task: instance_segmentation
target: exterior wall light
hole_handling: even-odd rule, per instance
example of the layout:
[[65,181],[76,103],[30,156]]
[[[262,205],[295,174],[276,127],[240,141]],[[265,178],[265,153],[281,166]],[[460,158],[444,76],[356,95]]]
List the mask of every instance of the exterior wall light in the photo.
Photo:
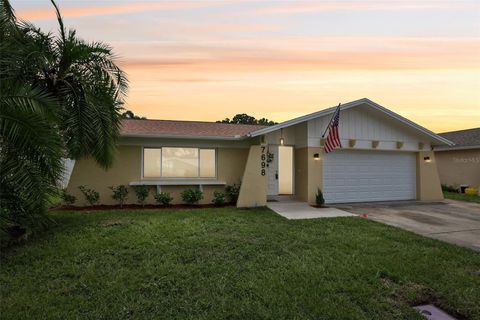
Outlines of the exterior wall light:
[[284,145],[284,138],[282,138],[284,137],[280,138],[280,145]]
[[429,156],[425,156],[427,157],[424,157],[424,161],[427,163],[430,163],[432,161],[430,157]]
[[315,153],[314,156],[314,160],[319,160],[320,158],[320,157],[319,153]]

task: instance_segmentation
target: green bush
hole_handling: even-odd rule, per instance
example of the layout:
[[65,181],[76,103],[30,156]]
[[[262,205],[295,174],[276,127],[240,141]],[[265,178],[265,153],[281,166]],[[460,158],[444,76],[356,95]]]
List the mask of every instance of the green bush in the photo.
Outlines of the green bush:
[[154,197],[157,202],[157,203],[161,204],[165,206],[169,206],[171,203],[173,199],[173,197],[169,194],[171,193],[163,192],[158,192]]
[[182,200],[187,204],[191,204],[189,205],[197,204],[202,198],[203,200],[203,192],[197,189],[185,189],[181,194]]
[[83,185],[78,187],[85,197],[85,198],[90,205],[92,206],[98,203],[100,196],[98,192],[92,189],[87,188],[87,187]]
[[112,187],[114,186],[109,187],[113,192],[112,198],[115,200],[117,200],[121,208],[122,208],[124,203],[127,198],[128,192],[127,186],[123,185],[118,185],[120,186]]
[[138,203],[142,205],[142,208],[145,204],[145,201],[148,197],[149,195],[150,187],[146,185],[137,185],[139,186],[134,186],[133,188],[137,198]]
[[234,204],[237,202],[240,190],[240,184],[234,184],[232,185],[226,186],[225,190],[226,192],[226,197],[227,197],[229,202]]
[[225,194],[223,193],[218,191],[214,191],[213,195],[214,195],[212,202],[216,205],[220,206],[224,204],[226,200],[225,198]]
[[317,206],[322,206],[326,203],[325,202],[322,191],[318,188],[317,191],[315,198]]
[[458,189],[452,186],[443,184],[440,186],[442,187],[442,191],[449,192],[458,192]]
[[67,189],[63,189],[60,194],[62,201],[65,205],[73,205],[76,201],[76,197],[70,194],[65,190]]

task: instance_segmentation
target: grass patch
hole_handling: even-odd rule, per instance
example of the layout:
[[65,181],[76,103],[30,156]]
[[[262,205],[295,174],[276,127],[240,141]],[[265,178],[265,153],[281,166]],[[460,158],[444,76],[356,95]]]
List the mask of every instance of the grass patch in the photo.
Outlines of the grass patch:
[[445,198],[450,199],[461,201],[465,201],[470,202],[480,203],[480,196],[474,195],[467,195],[463,193],[453,192],[444,191],[443,193]]
[[2,319],[63,319],[67,318],[96,319],[210,319],[215,318],[244,319],[424,319],[410,308],[414,304],[432,302],[460,318],[480,319],[480,276],[473,274],[480,269],[480,254],[469,250],[360,218],[344,218],[289,221],[266,209],[248,210],[221,208],[172,211],[165,211],[52,212],[52,216],[58,223],[50,232],[21,246],[13,247],[3,253],[1,258],[0,287],[2,306]]

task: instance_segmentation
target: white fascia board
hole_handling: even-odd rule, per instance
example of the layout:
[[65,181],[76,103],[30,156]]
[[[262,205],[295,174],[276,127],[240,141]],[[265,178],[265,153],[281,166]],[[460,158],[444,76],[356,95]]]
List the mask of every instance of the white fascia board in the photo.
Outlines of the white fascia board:
[[[374,102],[367,98],[364,98],[357,100],[340,105],[340,110],[346,110],[364,104],[366,104],[373,108],[378,110],[403,123],[427,135],[442,144],[453,146],[454,143],[417,124],[384,107]],[[336,107],[333,107],[326,109],[309,114],[290,120],[281,123],[270,127],[251,132],[248,136],[254,137],[265,134],[287,127],[303,122],[307,121],[333,113],[336,109]]]
[[448,147],[444,146],[434,147],[434,149],[433,150],[437,152],[446,151],[466,150],[475,149],[480,149],[480,145],[472,145],[470,146],[458,146]]

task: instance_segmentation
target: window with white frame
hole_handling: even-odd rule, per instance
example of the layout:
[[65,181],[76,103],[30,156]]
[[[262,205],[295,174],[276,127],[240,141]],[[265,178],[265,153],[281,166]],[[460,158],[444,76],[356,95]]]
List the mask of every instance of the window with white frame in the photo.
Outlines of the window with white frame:
[[143,178],[216,178],[216,150],[213,149],[176,147],[164,147],[160,148],[143,148]]

